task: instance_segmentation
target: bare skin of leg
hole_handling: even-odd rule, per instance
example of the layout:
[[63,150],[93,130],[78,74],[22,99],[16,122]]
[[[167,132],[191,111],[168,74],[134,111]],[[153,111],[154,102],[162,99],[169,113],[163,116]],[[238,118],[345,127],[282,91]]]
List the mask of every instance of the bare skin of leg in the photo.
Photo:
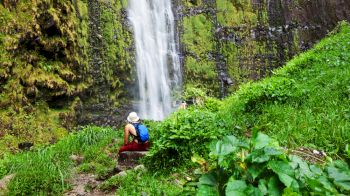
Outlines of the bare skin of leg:
[[127,124],[124,129],[124,145],[125,145],[129,143],[129,138],[130,134],[135,136],[137,135],[136,130],[132,124]]

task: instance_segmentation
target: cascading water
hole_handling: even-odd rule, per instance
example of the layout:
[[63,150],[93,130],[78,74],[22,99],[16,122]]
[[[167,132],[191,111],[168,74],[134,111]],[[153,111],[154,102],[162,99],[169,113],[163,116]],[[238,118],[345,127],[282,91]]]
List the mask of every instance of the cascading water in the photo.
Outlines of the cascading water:
[[175,36],[175,22],[172,7],[171,0],[129,0],[128,9],[128,17],[133,27],[136,50],[136,63],[139,95],[138,112],[141,117],[145,119],[160,120],[164,119],[174,109],[172,105],[174,91],[179,90],[181,85],[181,68],[177,48]]

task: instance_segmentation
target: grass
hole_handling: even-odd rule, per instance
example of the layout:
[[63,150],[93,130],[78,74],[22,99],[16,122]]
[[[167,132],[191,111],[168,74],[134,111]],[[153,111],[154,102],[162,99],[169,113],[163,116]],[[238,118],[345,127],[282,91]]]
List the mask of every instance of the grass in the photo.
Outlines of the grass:
[[[144,171],[129,171],[127,177],[117,176],[110,177],[116,164],[115,156],[122,142],[122,131],[109,128],[89,127],[85,127],[81,131],[73,133],[57,143],[51,146],[38,148],[32,151],[19,153],[15,155],[7,155],[4,159],[0,160],[0,179],[6,175],[15,174],[15,176],[8,185],[7,192],[0,192],[0,195],[61,195],[68,190],[72,188],[68,181],[75,176],[71,176],[76,166],[78,172],[85,173],[92,173],[100,180],[106,180],[99,188],[105,191],[109,191],[114,192],[117,187],[117,193],[121,195],[138,195],[141,193],[146,193],[152,195],[166,194],[167,195],[174,195],[181,192],[181,185],[174,184],[175,177],[170,176],[166,176],[161,173],[157,173]],[[82,164],[78,166],[69,158],[72,154],[84,157]]]
[[350,141],[350,123],[349,116],[350,94],[350,46],[350,28],[348,24],[342,23],[329,38],[324,39],[311,50],[296,57],[284,67],[276,71],[273,76],[256,83],[251,83],[244,85],[231,97],[224,101],[224,105],[229,106],[228,109],[223,109],[222,115],[227,117],[230,121],[232,127],[242,127],[241,131],[234,131],[240,134],[252,128],[263,131],[276,138],[284,145],[294,148],[300,146],[310,146],[319,148],[335,154],[341,152]]
[[[28,152],[24,152],[8,156],[0,161],[0,177],[10,174],[15,174],[14,179],[8,184],[8,195],[15,195],[22,194],[26,195],[41,194],[61,194],[70,187],[68,181],[71,176],[71,171],[74,166],[73,161],[68,157],[74,153],[85,157],[85,162],[90,162],[94,161],[105,166],[102,170],[108,170],[107,164],[110,168],[115,165],[109,157],[103,152],[106,146],[111,143],[112,139],[116,137],[116,133],[115,130],[107,128],[87,127],[80,132],[74,133],[70,135],[63,140],[54,145]],[[105,171],[99,171],[102,173]]]
[[[273,76],[254,83],[248,83],[242,86],[232,95],[221,102],[210,102],[207,98],[202,106],[175,113],[154,128],[160,133],[159,138],[153,144],[150,154],[146,158],[147,165],[154,169],[168,169],[172,165],[188,165],[189,159],[196,154],[207,158],[208,140],[232,134],[243,137],[253,130],[266,133],[277,140],[284,146],[290,148],[295,148],[306,146],[326,151],[328,155],[335,157],[346,157],[346,144],[350,144],[350,122],[349,118],[350,92],[350,47],[350,25],[344,22],[327,38],[323,40],[311,50],[296,57],[284,67],[276,71]],[[200,138],[200,144],[195,142]],[[178,159],[184,162],[173,161]]]
[[150,195],[177,195],[181,193],[182,189],[182,184],[175,177],[171,176],[157,175],[153,175],[152,172],[142,171],[131,171],[125,176],[114,176],[109,179],[99,186],[103,190],[108,191],[116,189],[116,195],[145,195],[143,194]]

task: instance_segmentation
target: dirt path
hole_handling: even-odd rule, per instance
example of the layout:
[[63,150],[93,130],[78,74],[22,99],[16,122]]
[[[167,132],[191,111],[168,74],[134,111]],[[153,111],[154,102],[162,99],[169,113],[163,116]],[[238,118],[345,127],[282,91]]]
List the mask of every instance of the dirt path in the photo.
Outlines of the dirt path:
[[80,173],[75,173],[73,176],[71,183],[73,189],[68,192],[67,192],[63,195],[68,196],[111,196],[115,194],[113,193],[106,193],[98,189],[98,185],[99,185],[104,181],[99,181],[95,179],[97,177],[96,176],[92,174]]
[[[87,173],[79,173],[77,170],[77,166],[73,172],[73,176],[70,182],[72,189],[64,194],[66,196],[104,196],[115,195],[115,191],[109,192],[107,193],[99,190],[98,186],[105,181],[101,180],[96,180],[96,175]],[[143,165],[138,165],[138,160],[148,152],[142,151],[126,151],[121,153],[117,161],[115,158],[115,162],[118,162],[116,168],[108,174],[108,178],[115,175],[119,175],[122,176],[127,175],[126,170],[143,170],[145,169]],[[79,165],[83,159],[83,157],[73,155],[69,157]]]

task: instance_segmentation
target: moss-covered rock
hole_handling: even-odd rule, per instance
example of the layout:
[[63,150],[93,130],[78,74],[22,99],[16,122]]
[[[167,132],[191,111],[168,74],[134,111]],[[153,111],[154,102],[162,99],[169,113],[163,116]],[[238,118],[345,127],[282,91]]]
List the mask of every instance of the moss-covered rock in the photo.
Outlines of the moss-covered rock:
[[[113,110],[124,102],[126,94],[125,85],[130,81],[131,61],[131,55],[126,51],[131,42],[131,36],[129,32],[124,30],[123,25],[125,18],[121,1],[97,1],[99,12],[101,16],[99,23],[100,33],[95,36],[101,41],[95,44],[90,36],[94,34],[91,27],[91,20],[89,11],[90,1],[83,0],[65,1],[60,0],[56,1],[39,0],[11,1],[0,1],[0,93],[1,141],[0,146],[1,150],[10,149],[15,149],[18,142],[29,141],[37,145],[53,142],[65,135],[68,131],[76,126],[81,116],[89,111],[83,109],[91,105],[103,103],[106,108]],[[99,47],[101,52],[99,58],[92,56],[94,47]],[[96,59],[101,60],[103,65],[96,64]],[[106,117],[110,114],[100,114]],[[101,88],[104,92],[98,93]]]
[[[339,20],[350,20],[350,4],[340,0],[329,1],[321,0],[309,1],[305,0],[291,1],[272,0],[268,1],[244,0],[223,0],[207,1],[181,0],[182,20],[183,31],[181,37],[181,41],[184,46],[184,53],[185,85],[195,86],[199,84],[211,95],[219,95],[223,85],[228,91],[234,91],[241,84],[251,80],[256,80],[270,74],[272,70],[282,65],[296,54],[309,48],[315,43],[326,35],[328,31],[334,28]],[[226,85],[218,82],[226,75],[233,80],[233,86]]]

